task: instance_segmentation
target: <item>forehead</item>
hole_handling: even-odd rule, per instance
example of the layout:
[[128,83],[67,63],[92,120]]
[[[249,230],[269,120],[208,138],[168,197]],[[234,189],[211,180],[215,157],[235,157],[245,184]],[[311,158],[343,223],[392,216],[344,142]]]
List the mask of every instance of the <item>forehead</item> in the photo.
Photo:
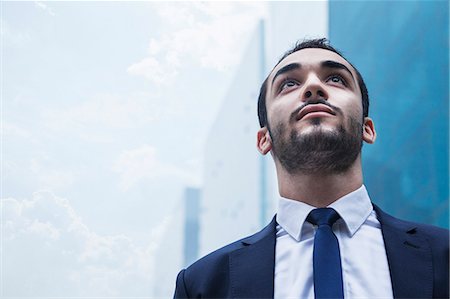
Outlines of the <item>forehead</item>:
[[329,50],[324,49],[320,48],[307,48],[295,52],[291,54],[286,57],[277,65],[274,68],[270,73],[269,80],[271,80],[278,70],[287,65],[293,63],[298,63],[302,65],[302,67],[308,68],[309,67],[320,66],[321,62],[329,60],[335,61],[343,64],[348,67],[351,71],[354,78],[356,78],[356,74],[354,68],[342,57],[336,53]]

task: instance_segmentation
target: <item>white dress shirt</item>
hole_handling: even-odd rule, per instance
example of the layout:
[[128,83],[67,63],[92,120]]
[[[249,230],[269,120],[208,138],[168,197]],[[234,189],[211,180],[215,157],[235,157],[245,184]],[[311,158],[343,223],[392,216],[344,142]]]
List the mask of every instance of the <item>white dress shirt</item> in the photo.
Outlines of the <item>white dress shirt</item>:
[[[329,206],[337,211],[341,218],[333,226],[333,231],[336,235],[339,242],[345,298],[393,298],[390,275],[385,248],[380,225],[364,184],[360,188],[340,198]],[[314,298],[313,275],[313,246],[316,227],[306,221],[308,215],[315,207],[295,200],[280,198],[277,216],[277,229],[275,259],[274,298]]]

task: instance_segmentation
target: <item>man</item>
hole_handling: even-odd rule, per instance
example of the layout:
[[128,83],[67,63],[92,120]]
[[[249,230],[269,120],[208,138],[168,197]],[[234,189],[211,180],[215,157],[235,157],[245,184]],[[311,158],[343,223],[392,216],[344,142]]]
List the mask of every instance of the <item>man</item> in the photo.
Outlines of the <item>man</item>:
[[175,298],[422,298],[449,298],[449,232],[441,228],[399,220],[388,215],[372,204],[363,183],[361,160],[362,141],[371,144],[377,139],[373,120],[368,117],[369,101],[367,90],[360,73],[336,50],[324,38],[300,43],[284,55],[263,83],[258,102],[258,114],[261,127],[257,134],[257,148],[263,155],[271,151],[276,167],[280,197],[277,215],[268,226],[258,233],[217,250],[180,272],[177,278]]

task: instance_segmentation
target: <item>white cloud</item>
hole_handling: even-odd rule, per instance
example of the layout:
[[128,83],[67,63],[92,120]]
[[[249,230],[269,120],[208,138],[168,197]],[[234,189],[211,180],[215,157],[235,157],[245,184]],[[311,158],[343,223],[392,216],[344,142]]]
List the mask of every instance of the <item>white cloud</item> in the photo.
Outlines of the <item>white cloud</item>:
[[122,190],[126,190],[142,179],[147,178],[152,178],[156,176],[160,166],[158,164],[156,157],[156,149],[150,146],[146,145],[140,148],[123,152],[114,163],[113,170],[120,173],[121,179],[119,186]]
[[28,228],[28,232],[38,235],[46,237],[54,240],[59,239],[60,235],[60,230],[56,228],[51,224],[48,222],[42,222],[35,220],[34,220]]
[[44,155],[40,158],[32,158],[30,161],[30,169],[31,173],[35,175],[36,182],[40,188],[48,190],[59,190],[67,187],[71,185],[75,182],[76,178],[76,174],[72,172],[67,170],[57,169],[53,169],[47,164],[51,164],[51,159],[46,155]]
[[51,296],[64,297],[87,296],[151,296],[151,285],[153,272],[153,259],[154,253],[166,229],[168,221],[163,221],[149,233],[147,245],[138,247],[127,235],[106,236],[98,234],[88,228],[67,200],[45,191],[34,193],[31,199],[21,199],[8,198],[2,200],[3,246],[3,274],[4,296]]
[[155,99],[160,95],[147,93],[136,93],[126,96],[121,96],[113,94],[97,94],[90,99],[72,106],[47,109],[41,113],[45,126],[54,131],[76,133],[82,138],[89,141],[104,142],[110,142],[114,136],[112,129],[128,129],[141,127],[157,121],[171,113],[170,108],[165,108]]
[[158,54],[161,50],[161,46],[159,42],[160,41],[154,40],[156,39],[151,39],[149,44],[148,51],[150,55],[154,55]]
[[175,2],[171,3],[159,3],[154,6],[164,25],[162,28],[167,28],[169,32],[161,32],[160,38],[151,38],[148,50],[149,56],[130,66],[127,71],[133,75],[140,75],[157,84],[167,83],[171,79],[185,66],[196,65],[221,71],[229,69],[238,63],[242,51],[250,33],[254,30],[258,20],[266,15],[266,4],[261,2]]
[[197,173],[188,171],[179,167],[160,161],[157,156],[156,148],[149,145],[144,145],[135,149],[125,151],[117,158],[112,167],[115,172],[119,173],[120,177],[119,187],[124,191],[145,180],[150,180],[159,177],[175,177],[180,179],[189,185],[198,185],[200,181],[200,170]]
[[19,32],[13,29],[9,25],[9,23],[2,18],[1,21],[0,19],[2,29],[0,33],[2,37],[3,48],[4,47],[9,46],[18,47],[25,46],[31,42],[32,40],[32,36],[28,33],[23,32]]
[[160,84],[167,81],[168,79],[173,78],[176,74],[176,70],[171,67],[176,60],[176,57],[172,57],[172,59],[167,58],[167,65],[162,64],[156,59],[152,57],[149,57],[144,59],[138,63],[132,64],[127,70],[130,74],[143,76],[147,79],[155,83]]
[[56,14],[53,9],[46,4],[42,2],[38,1],[35,1],[35,6],[41,9],[46,12],[51,16],[53,17],[57,15]]
[[27,139],[31,137],[31,133],[27,130],[18,125],[8,122],[7,121],[3,119],[2,122],[2,130],[1,134],[6,137],[18,137],[22,138]]

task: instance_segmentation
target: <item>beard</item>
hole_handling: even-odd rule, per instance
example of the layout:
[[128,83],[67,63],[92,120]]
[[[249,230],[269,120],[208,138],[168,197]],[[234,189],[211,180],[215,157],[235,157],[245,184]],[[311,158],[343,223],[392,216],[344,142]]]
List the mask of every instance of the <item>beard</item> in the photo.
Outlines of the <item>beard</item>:
[[[273,131],[268,127],[273,142],[272,146],[273,154],[280,162],[287,172],[294,174],[313,174],[317,173],[330,174],[338,174],[347,171],[353,164],[361,151],[362,145],[362,123],[351,117],[348,117],[348,131],[342,123],[334,130],[324,130],[321,126],[322,119],[318,118],[311,119],[310,123],[314,126],[311,132],[306,133],[302,133],[292,130],[287,138],[283,138],[286,132],[286,125],[282,123],[277,124]],[[342,116],[340,109],[338,109],[339,114]]]

